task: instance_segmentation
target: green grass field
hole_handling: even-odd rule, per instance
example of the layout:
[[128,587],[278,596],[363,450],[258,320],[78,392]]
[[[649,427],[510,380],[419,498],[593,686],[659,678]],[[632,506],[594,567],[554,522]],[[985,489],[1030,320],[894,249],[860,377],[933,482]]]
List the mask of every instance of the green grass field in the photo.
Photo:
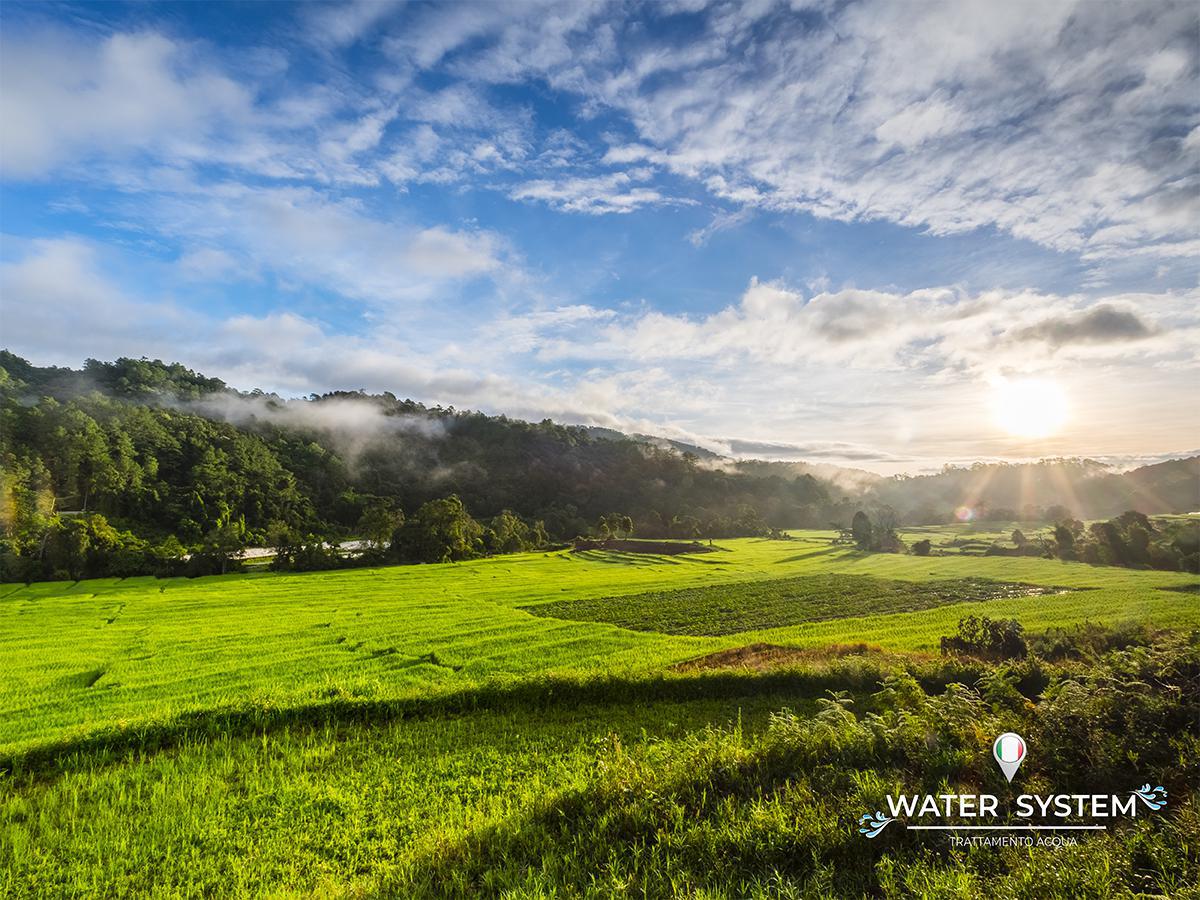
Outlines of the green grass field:
[[[757,641],[801,648],[862,641],[896,652],[932,651],[965,614],[1019,618],[1030,631],[1079,622],[1146,621],[1158,627],[1200,627],[1194,575],[1094,567],[1033,558],[864,555],[832,544],[829,532],[803,532],[793,541],[723,540],[715,552],[685,556],[561,552],[500,557],[473,562],[294,575],[250,574],[187,580],[138,579],[5,586],[0,593],[0,647],[6,676],[0,684],[0,767],[8,769],[0,809],[0,894],[10,896],[115,895],[131,892],[184,896],[320,892],[407,894],[419,880],[414,873],[445,845],[503,821],[547,794],[586,784],[614,745],[653,750],[692,740],[709,725],[747,735],[761,731],[773,709],[810,710],[829,687],[855,687],[855,675],[774,677],[663,674],[675,663]],[[981,579],[1022,588],[981,587]]]

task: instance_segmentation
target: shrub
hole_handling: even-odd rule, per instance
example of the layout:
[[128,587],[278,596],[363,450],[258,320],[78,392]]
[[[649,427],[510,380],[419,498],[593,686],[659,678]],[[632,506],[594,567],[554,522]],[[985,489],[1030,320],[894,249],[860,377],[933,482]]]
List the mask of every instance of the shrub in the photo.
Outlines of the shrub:
[[959,620],[957,635],[942,637],[940,641],[941,650],[944,655],[961,655],[990,660],[1021,659],[1026,657],[1028,650],[1023,634],[1023,627],[1017,619],[993,620],[987,617],[968,616]]

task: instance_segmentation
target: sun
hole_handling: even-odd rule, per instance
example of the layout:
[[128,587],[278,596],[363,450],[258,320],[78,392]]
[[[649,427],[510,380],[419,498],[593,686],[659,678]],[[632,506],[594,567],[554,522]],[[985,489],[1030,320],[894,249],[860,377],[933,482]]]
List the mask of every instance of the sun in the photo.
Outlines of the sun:
[[1068,403],[1065,393],[1059,384],[1051,379],[1027,377],[1003,379],[993,385],[992,405],[996,423],[1010,435],[1025,438],[1046,438],[1059,432],[1068,419]]

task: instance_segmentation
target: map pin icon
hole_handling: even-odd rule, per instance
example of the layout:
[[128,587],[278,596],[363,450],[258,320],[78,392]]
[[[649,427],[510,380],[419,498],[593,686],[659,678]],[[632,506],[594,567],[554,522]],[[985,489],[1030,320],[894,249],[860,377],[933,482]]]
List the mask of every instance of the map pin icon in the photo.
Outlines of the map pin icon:
[[1026,755],[1026,745],[1024,739],[1018,734],[1009,732],[1001,735],[995,740],[993,747],[993,754],[999,766],[1010,784]]

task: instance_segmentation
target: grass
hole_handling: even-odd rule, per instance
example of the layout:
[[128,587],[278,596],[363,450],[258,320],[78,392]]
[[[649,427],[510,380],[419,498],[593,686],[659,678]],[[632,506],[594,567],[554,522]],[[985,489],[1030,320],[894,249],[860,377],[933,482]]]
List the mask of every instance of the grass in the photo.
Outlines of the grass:
[[892,650],[936,650],[938,635],[951,633],[967,606],[956,604],[915,612],[875,614],[772,628],[726,637],[666,635],[531,615],[531,606],[617,595],[814,575],[859,576],[915,583],[977,577],[1086,592],[988,601],[992,617],[1015,616],[1034,629],[1083,621],[1149,620],[1164,625],[1200,625],[1200,611],[1187,593],[1159,590],[1196,582],[1182,573],[1145,572],[1025,558],[920,557],[857,553],[830,544],[824,533],[806,533],[797,541],[725,540],[726,553],[598,561],[567,552],[501,557],[454,565],[409,566],[298,575],[252,574],[194,579],[116,579],[0,586],[0,652],[8,676],[0,682],[0,756],[114,727],[130,729],[199,711],[251,701],[259,705],[306,707],[331,696],[386,699],[468,688],[498,678],[520,678],[542,673],[632,673],[653,671],[696,656],[759,640],[800,647],[866,640]]
[[[1067,674],[1061,692],[1050,692],[1036,704],[993,686],[979,693],[963,685],[929,697],[904,675],[895,676],[857,715],[855,698],[844,695],[818,702],[817,714],[782,713],[753,734],[721,729],[631,750],[616,745],[600,754],[593,777],[416,854],[415,863],[387,880],[385,894],[444,897],[498,896],[801,897],[1055,897],[1189,896],[1200,874],[1200,821],[1194,777],[1200,765],[1197,697],[1177,695],[1200,659],[1192,648],[1145,652],[1130,669],[1128,659],[1097,663],[1085,674]],[[989,793],[1011,800],[1010,788],[990,759],[991,737],[1010,727],[1028,736],[1040,752],[1023,768],[1020,790],[1128,791],[1133,768],[1170,786],[1173,813],[1151,820],[1109,822],[1108,830],[1058,848],[952,848],[945,840],[896,827],[879,842],[866,842],[854,827],[861,811],[881,808],[884,795],[910,791]],[[1124,734],[1124,717],[1137,717],[1146,729],[1141,736]],[[1156,683],[1130,693],[1127,685],[1139,674]]]
[[[787,706],[807,717],[827,690],[850,689],[863,703],[884,676],[882,659],[849,659],[790,671],[669,673],[677,662],[760,641],[799,649],[865,641],[899,653],[930,651],[991,590],[980,579],[1069,592],[988,599],[988,615],[1020,618],[1030,630],[1082,622],[1149,621],[1160,627],[1198,628],[1193,575],[1092,567],[1031,558],[866,555],[832,544],[830,533],[806,532],[793,541],[722,540],[723,552],[673,557],[604,552],[531,554],[464,563],[290,575],[259,573],[188,580],[138,579],[0,586],[0,652],[7,677],[0,681],[0,896],[247,895],[580,894],[671,893],[673,885],[706,896],[743,895],[738,882],[707,879],[670,861],[704,847],[732,858],[757,842],[781,842],[797,855],[835,846],[808,826],[823,808],[810,787],[793,786],[787,800],[728,795],[675,838],[639,846],[611,838],[633,867],[603,863],[588,883],[593,857],[571,851],[557,882],[530,877],[543,853],[559,852],[542,816],[547,808],[596,812],[597,841],[636,811],[608,803],[620,766],[630,766],[631,789],[664,798],[657,814],[678,815],[671,791],[692,789],[667,775],[695,769],[696,753],[754,760],[771,713]],[[582,615],[615,604],[661,629],[670,624],[645,596],[671,597],[692,631],[718,631],[721,597],[740,597],[739,633],[704,635],[632,630]],[[490,864],[487,846],[511,847],[516,868]],[[659,858],[666,882],[635,861]],[[652,817],[650,833],[665,835],[676,827]],[[980,673],[963,670],[954,678],[973,685]],[[953,872],[939,869],[928,876],[952,884]],[[780,892],[746,882],[745,894]],[[815,869],[793,884],[819,885]]]
[[860,575],[824,574],[765,581],[757,581],[536,605],[527,609],[535,615],[580,621],[605,622],[629,629],[677,635],[718,636],[828,620],[924,610],[946,605],[1063,593],[1064,589],[971,578],[922,582],[899,581]]
[[587,784],[598,751],[620,745],[674,742],[711,723],[726,728],[741,721],[747,732],[762,730],[770,710],[786,705],[808,710],[812,704],[778,692],[729,699],[549,707],[532,714],[526,707],[372,724],[330,722],[316,728],[296,727],[251,738],[221,736],[195,741],[135,764],[88,764],[48,781],[40,779],[9,784],[0,804],[0,895],[83,896],[175,895],[254,896],[286,888],[295,892],[352,891],[401,874],[416,856],[491,819],[502,819],[537,802],[549,792]]
[[[1185,800],[1174,817],[1118,830],[1062,852],[953,850],[897,832],[868,845],[854,831],[856,815],[880,804],[883,792],[949,787],[1002,792],[997,770],[979,764],[998,728],[1036,728],[961,692],[924,699],[901,683],[883,688],[902,700],[877,701],[863,683],[854,704],[819,699],[822,682],[815,671],[782,678],[744,675],[608,684],[606,700],[562,690],[511,698],[501,707],[398,720],[300,723],[247,736],[218,734],[186,742],[166,752],[107,759],[89,755],[50,778],[35,773],[9,780],[0,799],[0,896],[235,896],[292,895],[413,897],[544,896],[863,896],[1027,897],[1122,896],[1132,876],[1155,893],[1174,892],[1200,873],[1200,821],[1193,801]],[[1041,755],[1022,774],[1033,790],[1063,775]],[[1186,798],[1187,771],[1176,768],[1164,778],[1175,798]],[[897,744],[899,757],[879,756],[872,736],[881,731]],[[847,667],[820,673],[846,683],[865,673]],[[669,684],[689,688],[692,695],[654,698]],[[951,671],[938,677],[974,681],[978,672]],[[1109,766],[1128,776],[1128,762],[1115,758]],[[1161,757],[1172,752],[1152,734]]]

